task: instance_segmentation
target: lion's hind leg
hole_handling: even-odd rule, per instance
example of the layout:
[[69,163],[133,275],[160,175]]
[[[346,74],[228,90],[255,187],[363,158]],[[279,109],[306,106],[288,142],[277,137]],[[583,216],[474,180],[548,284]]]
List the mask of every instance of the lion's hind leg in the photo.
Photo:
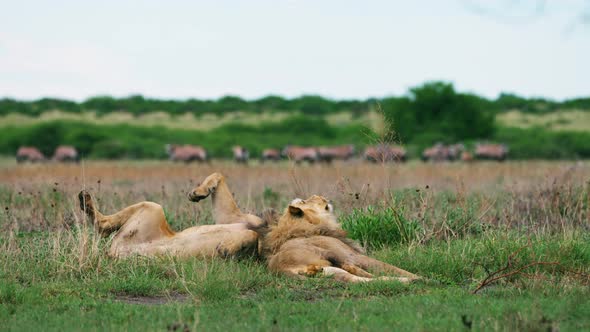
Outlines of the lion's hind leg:
[[83,189],[78,195],[80,207],[81,210],[84,211],[89,221],[95,225],[103,236],[107,236],[119,228],[115,228],[110,219],[99,212],[90,193]]
[[[218,243],[215,249],[217,256],[225,258],[231,258],[243,256],[246,257],[256,253],[258,250],[258,234],[253,231],[247,230],[245,231],[235,231]],[[242,226],[239,223],[235,225]],[[219,225],[222,226],[229,226],[227,225]]]
[[99,212],[97,207],[90,193],[83,189],[78,196],[81,210],[85,212],[88,218],[98,229],[102,236],[107,236],[116,231],[127,221],[132,214],[129,210],[132,206],[124,209],[113,215],[106,216]]
[[95,206],[91,195],[86,190],[82,190],[78,194],[80,209],[85,212],[91,223],[93,223],[102,216]]
[[[155,233],[164,233],[168,235],[172,233],[166,221],[161,207],[155,203],[147,202],[138,203],[127,207],[111,215],[104,215],[98,211],[92,197],[87,191],[84,190],[79,193],[80,207],[85,212],[89,219],[98,229],[102,236],[106,236],[118,230],[124,225],[133,217],[144,211],[147,215],[151,215],[161,214],[160,218],[155,218],[156,224],[152,227]],[[132,237],[139,231],[135,229],[130,231],[129,237]],[[153,233],[151,231],[147,233]]]

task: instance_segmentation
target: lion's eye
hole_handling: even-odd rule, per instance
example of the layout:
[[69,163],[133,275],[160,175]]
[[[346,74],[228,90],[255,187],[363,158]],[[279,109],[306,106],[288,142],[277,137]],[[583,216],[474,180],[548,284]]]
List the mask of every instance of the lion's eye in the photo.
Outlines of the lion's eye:
[[326,211],[329,211],[330,210],[329,205],[326,205],[325,208]]

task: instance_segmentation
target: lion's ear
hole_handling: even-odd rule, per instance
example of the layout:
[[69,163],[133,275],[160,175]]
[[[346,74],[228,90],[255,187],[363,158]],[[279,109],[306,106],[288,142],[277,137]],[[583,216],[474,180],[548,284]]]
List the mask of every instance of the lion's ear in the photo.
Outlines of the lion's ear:
[[303,210],[295,206],[291,205],[289,205],[288,210],[291,215],[295,217],[302,217],[304,213]]

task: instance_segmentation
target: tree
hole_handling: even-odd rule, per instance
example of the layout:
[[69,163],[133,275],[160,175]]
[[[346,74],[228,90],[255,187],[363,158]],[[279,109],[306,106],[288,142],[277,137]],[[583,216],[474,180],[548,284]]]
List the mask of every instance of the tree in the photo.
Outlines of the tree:
[[263,111],[288,110],[292,110],[291,109],[290,101],[280,96],[271,95],[252,101],[256,106],[258,110]]
[[440,140],[448,142],[454,142],[463,140],[489,138],[494,132],[494,113],[486,108],[489,102],[480,97],[455,92],[452,84],[441,82],[430,82],[421,86],[410,89],[408,96],[399,98],[388,98],[383,100],[382,106],[388,126],[396,131],[396,136],[403,142],[414,142],[420,144],[430,144],[434,140]]
[[302,113],[310,115],[324,115],[329,113],[334,110],[336,104],[332,101],[316,95],[305,95],[300,97],[293,100],[296,106]]
[[250,109],[250,104],[246,101],[239,97],[235,96],[225,96],[217,100],[216,105],[216,111],[222,113],[230,111],[246,111]]

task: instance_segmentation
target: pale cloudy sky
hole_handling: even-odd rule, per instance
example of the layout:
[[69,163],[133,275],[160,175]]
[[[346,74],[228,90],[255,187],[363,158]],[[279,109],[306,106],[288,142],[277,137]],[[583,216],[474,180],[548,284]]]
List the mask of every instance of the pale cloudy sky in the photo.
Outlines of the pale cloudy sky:
[[2,1],[0,9],[0,97],[28,99],[50,96],[80,100],[96,95],[124,96],[137,93],[157,98],[216,98],[229,93],[251,99],[274,93],[289,97],[311,93],[333,98],[362,98],[404,94],[408,88],[430,80],[452,81],[458,89],[495,98],[500,91],[559,99],[590,95],[590,23],[578,24],[580,15],[588,15],[589,1],[581,0],[544,1],[544,11],[535,11],[536,0],[509,1],[463,0],[370,1],[322,0],[180,1],[71,0],[33,1]]

